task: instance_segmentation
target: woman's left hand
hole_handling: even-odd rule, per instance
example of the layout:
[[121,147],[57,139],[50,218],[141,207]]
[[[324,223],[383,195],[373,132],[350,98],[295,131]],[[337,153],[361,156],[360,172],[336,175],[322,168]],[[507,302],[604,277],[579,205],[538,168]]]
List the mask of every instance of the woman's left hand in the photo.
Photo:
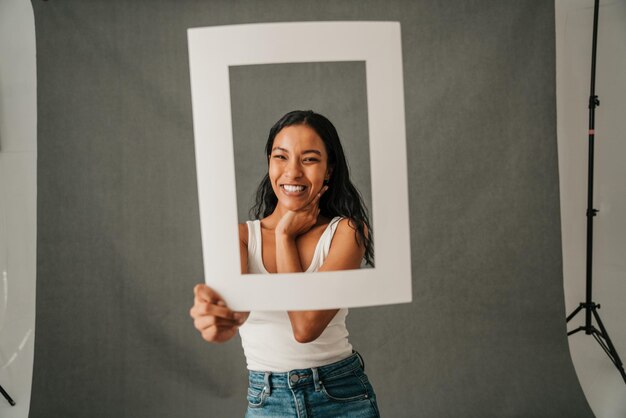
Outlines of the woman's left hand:
[[316,223],[320,212],[319,203],[322,195],[328,190],[328,186],[324,186],[321,190],[311,201],[311,202],[302,208],[296,211],[287,211],[282,217],[278,223],[275,230],[276,235],[285,235],[291,238],[294,238],[305,233],[313,227]]

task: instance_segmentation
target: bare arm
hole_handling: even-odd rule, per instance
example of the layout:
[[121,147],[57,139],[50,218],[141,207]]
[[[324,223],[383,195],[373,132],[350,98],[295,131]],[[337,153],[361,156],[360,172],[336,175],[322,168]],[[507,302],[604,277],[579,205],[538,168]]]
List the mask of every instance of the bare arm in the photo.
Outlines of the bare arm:
[[[346,218],[339,222],[335,232],[327,259],[318,271],[331,271],[353,269],[358,269],[365,252],[365,245],[358,245],[355,239],[355,231]],[[339,310],[337,309],[329,310],[288,311],[295,339],[302,344],[313,341],[319,337]],[[283,235],[276,235],[276,259],[278,272],[303,272],[294,238]]]

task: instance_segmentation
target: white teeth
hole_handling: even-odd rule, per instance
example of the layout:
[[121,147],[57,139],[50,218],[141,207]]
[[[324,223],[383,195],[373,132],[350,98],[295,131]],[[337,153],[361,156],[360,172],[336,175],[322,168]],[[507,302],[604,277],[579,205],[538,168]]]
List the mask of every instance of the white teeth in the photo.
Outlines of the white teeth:
[[286,191],[291,192],[299,192],[304,190],[306,188],[303,186],[287,185],[283,185],[283,187]]

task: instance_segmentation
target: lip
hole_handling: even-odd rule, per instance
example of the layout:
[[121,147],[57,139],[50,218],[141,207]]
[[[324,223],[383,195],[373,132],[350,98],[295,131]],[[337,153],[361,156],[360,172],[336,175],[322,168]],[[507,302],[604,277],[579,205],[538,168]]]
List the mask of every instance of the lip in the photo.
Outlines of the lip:
[[[281,192],[287,196],[292,197],[297,197],[302,196],[306,194],[308,190],[308,186],[307,186],[300,184],[293,184],[286,183],[278,185],[281,191]],[[304,187],[304,189],[300,191],[292,192],[287,190],[282,186],[286,186],[285,185],[293,186],[297,186]]]

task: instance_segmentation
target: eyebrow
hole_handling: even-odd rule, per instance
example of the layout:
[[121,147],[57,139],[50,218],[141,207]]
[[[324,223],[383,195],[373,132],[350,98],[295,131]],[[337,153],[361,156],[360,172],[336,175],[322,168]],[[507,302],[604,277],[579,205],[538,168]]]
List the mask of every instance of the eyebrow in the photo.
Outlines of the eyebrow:
[[[303,154],[310,153],[314,153],[320,156],[321,157],[322,155],[320,151],[315,149],[308,149],[310,150],[305,150],[301,153]],[[274,147],[272,150],[272,152],[276,150],[278,150],[288,153],[290,152],[288,150],[281,147]]]

